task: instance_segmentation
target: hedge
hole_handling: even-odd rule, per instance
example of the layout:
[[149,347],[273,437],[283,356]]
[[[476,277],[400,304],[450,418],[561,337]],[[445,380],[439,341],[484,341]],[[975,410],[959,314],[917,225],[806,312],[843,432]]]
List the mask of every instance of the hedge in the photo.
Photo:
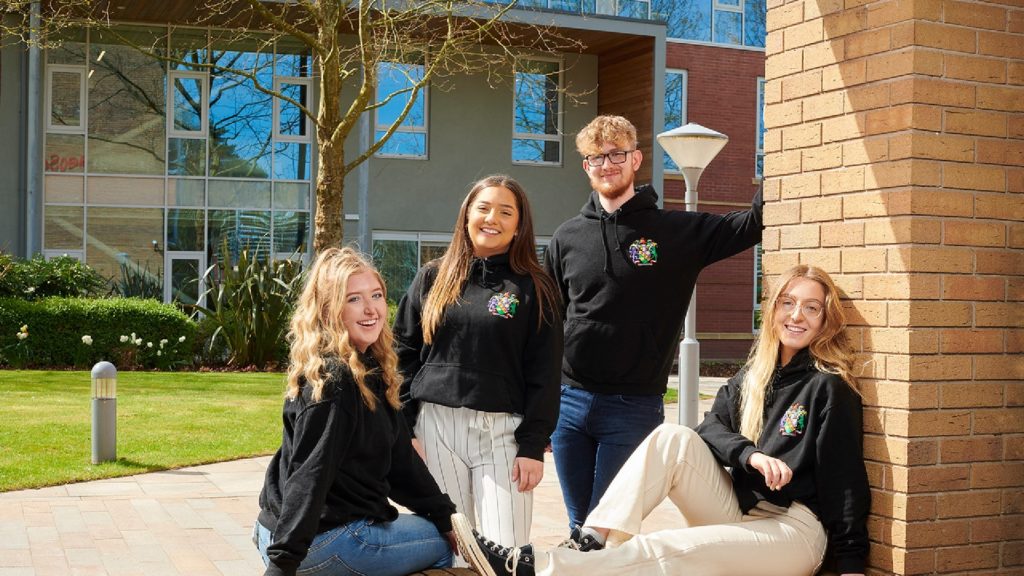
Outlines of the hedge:
[[[171,304],[133,298],[101,299],[53,297],[34,301],[11,298],[0,298],[0,363],[18,367],[87,367],[100,360],[112,361],[119,369],[138,368],[170,368],[193,364],[197,325]],[[27,337],[18,338],[23,326]]]

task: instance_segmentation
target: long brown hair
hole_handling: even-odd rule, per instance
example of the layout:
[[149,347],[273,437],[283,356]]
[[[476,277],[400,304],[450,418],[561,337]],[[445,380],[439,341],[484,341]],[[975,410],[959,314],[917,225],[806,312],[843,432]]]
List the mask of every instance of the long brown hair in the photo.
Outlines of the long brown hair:
[[508,250],[510,267],[515,273],[530,276],[535,287],[538,304],[538,324],[553,323],[557,317],[558,294],[552,280],[537,261],[531,209],[526,193],[520,184],[509,176],[499,174],[485,177],[473,185],[461,205],[453,231],[452,240],[439,262],[437,275],[424,304],[421,322],[424,342],[431,345],[433,336],[441,323],[446,309],[457,302],[468,278],[471,262],[474,256],[473,245],[468,232],[468,216],[470,207],[478,194],[488,187],[505,187],[515,196],[519,217],[517,229]]
[[[290,343],[290,360],[287,375],[287,397],[294,399],[300,394],[302,377],[312,388],[313,401],[321,400],[326,381],[324,372],[325,356],[334,355],[351,370],[364,403],[371,411],[376,409],[377,399],[364,380],[372,372],[364,365],[351,341],[342,321],[342,311],[345,304],[348,280],[353,274],[372,272],[386,293],[386,287],[382,277],[369,260],[350,247],[340,248],[329,248],[321,252],[309,271],[292,319],[287,337]],[[385,397],[389,405],[396,410],[401,406],[399,399],[400,379],[397,366],[397,355],[393,348],[393,334],[384,317],[385,324],[378,338],[368,349],[377,360],[386,389]]]
[[774,325],[779,298],[795,278],[804,278],[815,281],[823,287],[825,296],[821,330],[808,347],[816,368],[820,371],[838,375],[856,391],[856,378],[854,374],[854,356],[850,340],[846,330],[846,320],[840,301],[839,292],[829,275],[821,268],[805,265],[797,265],[785,271],[775,282],[769,296],[762,304],[762,327],[747,361],[743,380],[740,407],[740,433],[757,444],[763,428],[763,405],[779,359],[780,341]]

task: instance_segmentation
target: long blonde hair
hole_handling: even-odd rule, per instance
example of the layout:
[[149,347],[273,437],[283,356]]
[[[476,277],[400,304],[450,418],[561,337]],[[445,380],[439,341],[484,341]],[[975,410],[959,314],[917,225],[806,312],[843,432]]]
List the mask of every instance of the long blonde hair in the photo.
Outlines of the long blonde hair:
[[[335,356],[350,369],[365,405],[372,411],[376,409],[377,399],[366,383],[366,376],[379,369],[367,369],[354,346],[350,342],[349,335],[342,322],[342,311],[345,304],[348,281],[352,275],[370,271],[386,291],[383,279],[370,261],[350,247],[339,248],[329,248],[320,253],[307,275],[303,290],[292,318],[287,338],[290,343],[290,361],[287,374],[287,397],[293,399],[299,396],[303,378],[306,385],[312,386],[312,400],[317,401],[322,399],[325,382],[325,356]],[[379,364],[381,376],[386,386],[385,396],[388,404],[395,409],[400,408],[399,395],[400,380],[397,367],[397,356],[393,348],[393,334],[383,317],[385,324],[378,338],[368,349]]]
[[467,226],[470,206],[480,192],[488,187],[505,187],[515,196],[519,217],[517,229],[508,250],[510,266],[514,273],[531,276],[535,289],[538,305],[538,328],[545,322],[551,323],[555,321],[558,296],[554,283],[537,261],[531,209],[524,189],[516,180],[504,175],[492,175],[475,182],[460,207],[451,242],[440,260],[437,276],[423,306],[421,324],[424,342],[431,345],[434,334],[441,324],[446,309],[457,302],[467,281],[474,252]]
[[829,275],[821,268],[805,265],[797,265],[784,272],[775,283],[769,297],[762,304],[762,327],[746,363],[740,402],[740,433],[757,444],[763,429],[764,404],[767,391],[772,384],[775,370],[779,360],[780,342],[774,323],[779,298],[795,278],[804,278],[815,281],[823,287],[825,294],[821,331],[808,347],[817,370],[838,375],[856,391],[856,378],[853,371],[854,359],[852,347],[847,333],[845,316],[841,305],[839,292]]

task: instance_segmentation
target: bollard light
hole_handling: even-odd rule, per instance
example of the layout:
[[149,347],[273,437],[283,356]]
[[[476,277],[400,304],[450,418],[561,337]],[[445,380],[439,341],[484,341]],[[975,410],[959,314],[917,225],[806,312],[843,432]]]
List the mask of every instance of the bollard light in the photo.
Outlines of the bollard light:
[[92,382],[91,394],[92,398],[91,414],[92,418],[92,465],[116,460],[116,395],[117,371],[114,365],[109,362],[102,361],[94,365],[91,372]]
[[[660,133],[656,139],[680,169],[686,185],[685,206],[686,211],[697,211],[697,186],[702,172],[728,142],[728,136],[694,123]],[[699,386],[699,343],[696,338],[696,285],[688,306],[684,324],[684,337],[679,349],[679,423],[694,428],[698,424]]]

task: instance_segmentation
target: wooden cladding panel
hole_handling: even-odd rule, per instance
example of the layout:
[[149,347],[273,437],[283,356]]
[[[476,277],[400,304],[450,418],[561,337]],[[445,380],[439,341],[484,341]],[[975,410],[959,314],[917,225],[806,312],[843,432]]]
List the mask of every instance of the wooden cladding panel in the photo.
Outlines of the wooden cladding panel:
[[649,37],[637,37],[600,56],[598,98],[598,113],[626,116],[636,127],[639,146],[645,158],[637,174],[637,182],[650,182],[652,177],[652,162],[655,131],[653,126],[654,72],[654,39]]

